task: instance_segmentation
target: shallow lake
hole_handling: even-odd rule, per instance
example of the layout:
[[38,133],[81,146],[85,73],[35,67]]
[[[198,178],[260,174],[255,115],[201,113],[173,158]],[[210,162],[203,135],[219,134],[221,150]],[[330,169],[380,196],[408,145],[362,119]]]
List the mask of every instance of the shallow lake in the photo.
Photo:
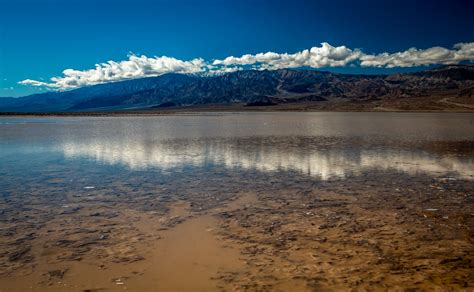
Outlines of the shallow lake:
[[[446,254],[472,252],[472,247],[465,238],[465,228],[471,228],[470,197],[474,175],[474,115],[458,113],[202,113],[149,116],[72,117],[0,117],[0,228],[2,241],[0,251],[4,264],[0,264],[0,287],[27,287],[32,281],[41,289],[50,285],[71,285],[79,289],[122,287],[123,277],[129,279],[126,287],[144,290],[160,287],[165,290],[198,287],[208,291],[215,284],[201,279],[218,279],[224,288],[241,289],[245,283],[264,283],[249,288],[278,287],[284,290],[295,285],[312,289],[314,280],[286,268],[308,264],[308,274],[315,273],[316,264],[296,258],[314,243],[332,251],[337,258],[318,258],[318,262],[336,263],[348,268],[353,264],[345,261],[353,256],[337,254],[344,250],[362,253],[360,239],[354,240],[355,249],[328,243],[343,241],[362,232],[373,232],[373,238],[383,235],[388,225],[394,233],[399,227],[402,247],[410,246],[416,239],[401,233],[413,229],[410,234],[420,234],[421,226],[436,226],[436,222],[423,222],[419,220],[441,220],[440,226],[449,226],[444,233],[426,232],[438,242],[448,238],[464,245],[446,241]],[[337,269],[319,286],[345,288],[360,284],[356,278],[348,281],[336,277],[354,273]],[[382,258],[383,243],[387,242],[387,253],[392,253],[393,241],[380,237],[377,248],[367,244],[367,258]],[[174,286],[187,281],[169,281],[179,272],[196,275],[186,286]],[[264,250],[271,247],[273,256],[258,258],[258,253],[248,255],[256,243]],[[167,258],[174,246],[184,252],[183,258]],[[235,252],[229,254],[217,244],[225,239]],[[206,245],[189,245],[188,234]],[[279,273],[265,269],[277,264],[283,267]],[[199,270],[189,259],[201,262],[204,268]],[[238,251],[244,247],[239,253],[251,258],[244,265]],[[215,258],[199,257],[204,253],[219,254]],[[197,231],[211,229],[212,237]],[[396,283],[384,283],[381,287],[397,287]],[[367,271],[373,266],[377,271],[379,266],[369,261]],[[385,207],[388,216],[375,213]],[[410,250],[402,255],[409,259],[413,256]],[[260,215],[265,216],[255,221],[248,219]],[[447,225],[446,218],[458,218]],[[422,288],[437,288],[424,283]],[[462,276],[463,270],[452,269]],[[232,270],[232,278],[224,272]],[[425,277],[429,283],[432,272]],[[407,275],[415,270],[406,269]]]
[[193,169],[205,167],[211,172],[213,167],[223,167],[237,171],[249,169],[267,172],[290,170],[324,179],[367,171],[388,169],[411,173],[423,172],[436,175],[443,174],[472,178],[474,171],[471,149],[462,146],[462,141],[474,141],[474,114],[394,113],[216,113],[161,116],[109,117],[64,117],[32,118],[16,117],[0,118],[0,172],[3,178],[13,176],[20,180],[30,173],[36,176],[44,169],[73,166],[80,173],[96,172],[98,168],[105,165],[127,170],[160,170],[166,172],[185,171],[192,175]]

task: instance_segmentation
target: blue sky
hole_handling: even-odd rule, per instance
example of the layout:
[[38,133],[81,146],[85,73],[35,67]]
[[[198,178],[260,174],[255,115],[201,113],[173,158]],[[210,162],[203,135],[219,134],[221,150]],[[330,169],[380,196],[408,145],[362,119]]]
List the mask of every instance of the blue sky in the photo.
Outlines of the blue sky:
[[[164,1],[60,0],[0,0],[0,96],[19,96],[44,91],[44,88],[18,84],[21,80],[30,79],[48,83],[50,77],[61,76],[64,69],[86,70],[94,68],[95,64],[111,60],[120,61],[127,60],[130,53],[151,57],[164,55],[181,60],[200,58],[205,60],[224,59],[228,57],[272,51],[278,53],[293,53],[319,46],[323,41],[332,45],[362,50],[366,54],[393,53],[407,50],[411,47],[423,49],[439,46],[451,49],[458,43],[474,42],[474,1],[336,1],[262,1]],[[419,70],[418,66],[393,69],[348,65],[329,68],[323,67],[318,69],[354,73],[383,73]]]

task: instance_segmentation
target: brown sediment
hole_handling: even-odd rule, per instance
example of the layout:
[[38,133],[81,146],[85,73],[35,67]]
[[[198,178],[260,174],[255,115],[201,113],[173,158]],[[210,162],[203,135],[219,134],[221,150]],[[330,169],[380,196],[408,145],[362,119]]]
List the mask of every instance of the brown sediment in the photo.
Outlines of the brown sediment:
[[130,280],[129,286],[138,291],[213,291],[218,289],[216,278],[220,270],[241,272],[244,268],[244,262],[239,258],[240,254],[238,250],[227,245],[215,235],[216,220],[212,215],[206,214],[193,217],[188,219],[174,228],[164,232],[162,238],[154,245],[146,270],[142,276]]
[[[35,234],[35,240],[24,246],[13,247],[8,260],[8,269],[2,270],[0,285],[3,291],[40,291],[47,290],[100,291],[105,290],[110,291],[128,289],[142,291],[181,291],[185,290],[202,291],[218,291],[225,283],[219,283],[220,272],[225,271],[242,272],[245,266],[239,251],[233,243],[223,241],[221,236],[217,235],[218,227],[216,213],[225,210],[230,211],[250,201],[248,195],[242,195],[227,205],[208,211],[192,212],[190,204],[183,201],[171,202],[163,214],[130,210],[116,211],[111,215],[104,211],[92,214],[92,218],[104,216],[114,218],[113,222],[103,223],[96,219],[90,220],[91,216],[84,208],[76,209],[82,211],[81,220],[67,220],[67,227],[62,229],[58,226],[64,226],[65,222],[56,223],[52,221],[48,223],[48,233],[55,229],[57,234],[50,235],[41,233]],[[122,236],[115,234],[112,241],[110,234],[120,232]],[[102,231],[101,226],[113,226]],[[98,232],[106,235],[97,237]],[[21,242],[15,238],[16,243]]]
[[[240,242],[244,253],[251,258],[248,269],[259,272],[237,275],[232,279],[236,289],[249,288],[260,290],[274,290],[282,283],[288,285],[295,281],[304,282],[304,290],[345,290],[354,288],[361,289],[416,289],[437,290],[453,289],[469,291],[474,286],[474,261],[472,200],[463,187],[452,191],[456,183],[447,179],[434,180],[425,193],[407,182],[405,188],[400,185],[384,185],[383,181],[367,181],[364,187],[359,179],[347,184],[336,184],[330,187],[306,192],[290,192],[283,190],[277,194],[259,194],[259,204],[255,204],[250,208],[221,213],[222,222],[222,234],[231,240]],[[352,186],[357,186],[357,190],[351,191]]]
[[[473,290],[474,284],[474,220],[472,191],[474,187],[472,180],[386,172],[364,173],[349,178],[319,181],[303,176],[274,175],[270,178],[244,182],[240,177],[200,185],[188,182],[190,194],[173,197],[158,192],[152,199],[146,196],[128,195],[131,191],[123,187],[124,196],[106,196],[97,190],[88,190],[89,195],[68,201],[57,208],[43,206],[33,194],[28,204],[18,205],[13,199],[2,201],[0,283],[1,291],[121,291],[125,288],[133,291],[212,290],[249,290],[318,291],[322,290],[379,289]],[[172,188],[175,183],[170,181],[168,187]]]

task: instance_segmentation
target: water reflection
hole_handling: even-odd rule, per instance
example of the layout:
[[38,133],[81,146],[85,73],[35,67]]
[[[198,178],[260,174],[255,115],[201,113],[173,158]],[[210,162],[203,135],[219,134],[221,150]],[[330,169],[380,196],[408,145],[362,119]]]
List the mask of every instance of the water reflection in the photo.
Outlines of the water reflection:
[[240,113],[236,114],[210,114],[124,117],[4,118],[0,119],[0,173],[12,173],[12,167],[20,173],[36,168],[47,167],[52,170],[64,161],[55,159],[57,155],[73,163],[81,159],[91,160],[100,164],[125,166],[133,170],[140,170],[153,168],[171,171],[177,168],[222,166],[229,169],[256,170],[264,172],[283,171],[293,171],[324,179],[335,177],[341,178],[371,170],[392,170],[410,174],[423,173],[435,176],[446,175],[471,179],[474,174],[474,114],[366,113]]
[[460,157],[449,154],[409,149],[384,145],[372,145],[339,138],[323,139],[315,137],[300,139],[293,137],[283,137],[219,138],[166,140],[162,141],[121,139],[115,136],[113,140],[97,137],[90,141],[80,141],[68,140],[61,146],[65,156],[70,159],[81,158],[89,158],[101,163],[113,165],[124,165],[134,170],[153,168],[165,170],[188,167],[203,167],[215,165],[223,166],[229,169],[258,170],[263,172],[284,171],[293,171],[313,176],[325,180],[332,178],[343,178],[350,174],[355,175],[368,171],[377,170],[387,170],[398,171],[410,174],[422,173],[436,176],[447,175],[470,179],[474,177],[474,160],[468,157]]

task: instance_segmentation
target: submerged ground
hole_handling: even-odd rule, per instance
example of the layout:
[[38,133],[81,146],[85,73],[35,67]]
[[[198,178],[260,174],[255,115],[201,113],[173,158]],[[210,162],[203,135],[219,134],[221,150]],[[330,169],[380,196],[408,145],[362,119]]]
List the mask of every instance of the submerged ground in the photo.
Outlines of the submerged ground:
[[61,118],[9,117],[0,119],[0,291],[95,291],[252,290],[310,291],[314,290],[385,289],[472,290],[474,283],[474,199],[474,118],[473,114],[307,113],[215,113],[150,117],[73,117]]

